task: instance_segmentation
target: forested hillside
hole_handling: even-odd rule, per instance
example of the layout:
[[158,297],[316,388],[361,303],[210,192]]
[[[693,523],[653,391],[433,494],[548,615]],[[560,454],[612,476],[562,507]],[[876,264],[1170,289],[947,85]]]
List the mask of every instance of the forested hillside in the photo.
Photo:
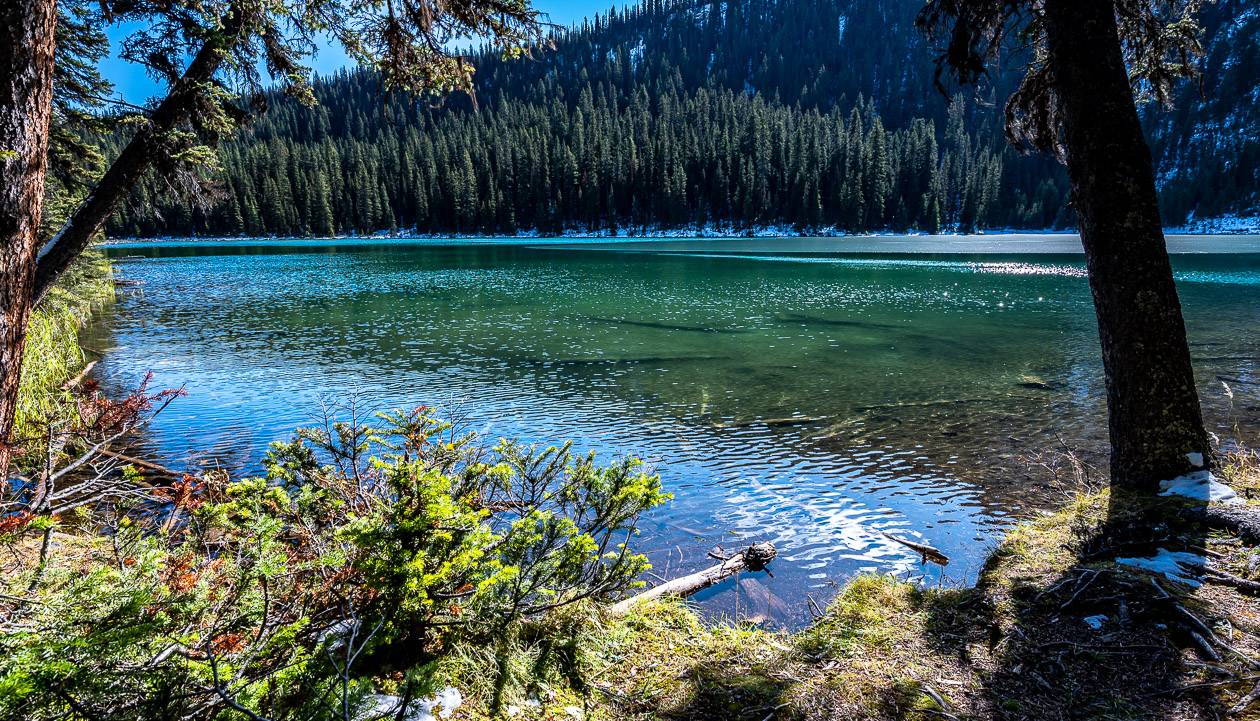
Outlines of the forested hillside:
[[1209,218],[1228,214],[1260,215],[1260,3],[1253,0],[1223,0],[1208,6],[1202,16],[1206,51],[1201,82],[1184,84],[1172,110],[1147,109],[1145,123],[1155,157],[1165,218],[1173,225],[1189,218]]
[[[946,101],[933,86],[932,52],[912,24],[919,0],[651,1],[628,10],[615,10],[555,36],[555,47],[514,62],[478,54],[477,96],[442,103],[381,98],[376,77],[366,72],[343,73],[316,83],[317,108],[276,97],[264,118],[223,149],[222,195],[207,208],[170,196],[155,182],[146,183],[108,228],[112,235],[259,234],[327,235],[404,228],[424,232],[504,233],[612,230],[707,224],[735,228],[782,225],[801,230],[1059,228],[1069,223],[1064,172],[1048,158],[1020,156],[1006,147],[1001,131],[1000,103],[1015,78],[1000,74],[986,90]],[[1256,42],[1246,23],[1254,24],[1253,0],[1225,0],[1205,11],[1209,97],[1188,86],[1175,112],[1147,110],[1171,225],[1196,215],[1251,211],[1256,203],[1258,156],[1254,117]]]

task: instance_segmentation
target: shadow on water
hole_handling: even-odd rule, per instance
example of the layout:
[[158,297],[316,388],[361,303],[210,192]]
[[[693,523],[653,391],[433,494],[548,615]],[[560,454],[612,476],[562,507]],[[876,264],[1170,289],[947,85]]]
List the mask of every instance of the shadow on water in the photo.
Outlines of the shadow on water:
[[642,321],[626,319],[590,316],[590,320],[601,323],[621,325],[670,331],[690,332],[716,334],[732,334],[747,333],[744,329],[724,328],[667,323],[655,321]]

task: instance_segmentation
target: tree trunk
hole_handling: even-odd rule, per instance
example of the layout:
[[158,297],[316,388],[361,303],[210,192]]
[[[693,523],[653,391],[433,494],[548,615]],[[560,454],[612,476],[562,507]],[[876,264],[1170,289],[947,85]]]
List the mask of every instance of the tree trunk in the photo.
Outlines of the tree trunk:
[[21,363],[30,313],[38,229],[40,224],[45,180],[51,108],[56,0],[5,0],[0,7],[0,219],[0,477],[7,477],[12,454],[13,428],[19,388]]
[[1050,68],[1054,76],[1067,164],[1097,317],[1106,379],[1113,484],[1144,490],[1158,490],[1158,482],[1192,470],[1198,453],[1206,463],[1209,450],[1193,376],[1181,310],[1162,231],[1150,153],[1142,133],[1122,53],[1112,0],[1047,0],[1044,5]]
[[58,278],[86,248],[164,149],[163,136],[188,120],[204,90],[204,85],[212,81],[223,61],[238,43],[243,27],[242,14],[232,7],[221,28],[211,34],[179,80],[154,111],[143,128],[137,132],[110,166],[98,184],[57,233],[39,252],[34,288],[35,302],[44,298]]

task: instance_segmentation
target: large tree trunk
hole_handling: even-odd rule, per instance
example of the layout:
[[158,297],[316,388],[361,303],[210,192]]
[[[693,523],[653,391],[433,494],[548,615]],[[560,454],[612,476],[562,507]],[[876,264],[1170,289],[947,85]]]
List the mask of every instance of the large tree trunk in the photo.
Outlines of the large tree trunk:
[[0,5],[0,216],[0,478],[6,478],[12,455],[12,436],[20,378],[21,362],[30,312],[38,228],[40,224],[44,190],[51,109],[56,0],[4,0]]
[[164,136],[187,121],[205,91],[204,86],[213,80],[223,61],[239,41],[243,26],[242,14],[232,9],[219,31],[212,33],[173,88],[153,112],[142,129],[137,132],[110,166],[98,184],[59,231],[39,252],[34,289],[36,303],[43,298],[61,275],[86,248],[141,178],[165,149]]
[[1066,157],[1096,311],[1105,369],[1109,420],[1112,484],[1147,490],[1156,489],[1159,481],[1191,470],[1198,453],[1206,461],[1209,450],[1193,376],[1181,310],[1162,231],[1150,153],[1142,133],[1125,66],[1111,0],[1046,0],[1044,7],[1049,55],[1061,116]]

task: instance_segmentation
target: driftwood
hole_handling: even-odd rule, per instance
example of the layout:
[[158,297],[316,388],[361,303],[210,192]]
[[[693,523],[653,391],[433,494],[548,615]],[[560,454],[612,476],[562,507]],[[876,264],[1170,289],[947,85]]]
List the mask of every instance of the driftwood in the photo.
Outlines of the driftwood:
[[923,563],[930,561],[945,567],[949,562],[949,558],[945,554],[935,547],[902,539],[885,532],[880,532],[887,538],[919,553]]
[[73,378],[65,382],[62,386],[62,390],[70,390],[78,387],[93,369],[98,362],[94,360],[85,365],[85,367]]
[[762,571],[776,557],[776,550],[772,543],[764,542],[749,547],[723,560],[719,564],[701,571],[666,582],[634,596],[621,600],[612,607],[612,613],[624,613],[640,602],[667,596],[686,597],[711,586],[742,571]]
[[152,471],[162,475],[177,478],[182,478],[183,474],[168,467],[104,448],[102,448],[97,451],[102,455],[121,461],[125,463]]

